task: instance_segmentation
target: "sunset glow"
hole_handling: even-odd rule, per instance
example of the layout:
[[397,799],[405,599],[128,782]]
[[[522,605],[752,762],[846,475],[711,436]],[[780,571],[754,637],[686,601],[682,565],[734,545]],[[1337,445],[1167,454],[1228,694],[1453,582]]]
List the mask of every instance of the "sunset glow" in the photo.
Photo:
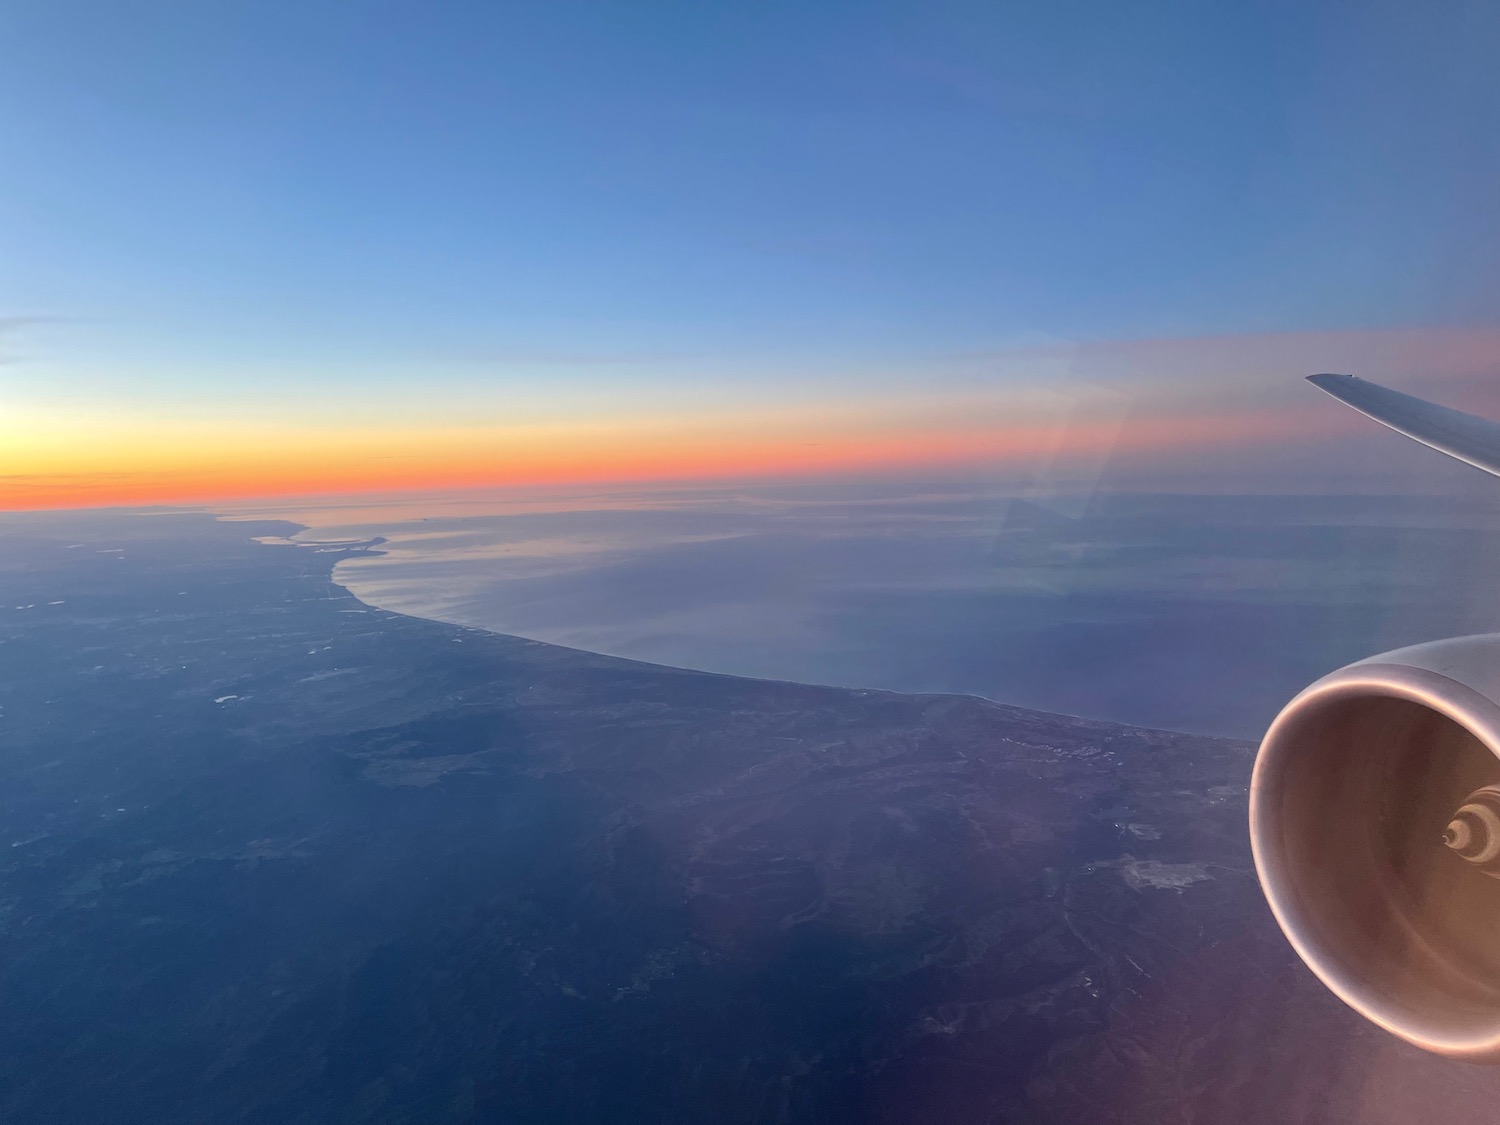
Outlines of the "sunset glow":
[[1126,458],[1201,448],[1280,441],[1329,429],[1340,418],[1276,409],[1221,415],[1197,413],[1133,417],[1013,417],[989,402],[967,404],[969,420],[940,416],[966,413],[959,405],[940,411],[890,407],[862,411],[857,417],[796,414],[575,424],[326,430],[215,425],[189,427],[146,422],[128,430],[76,427],[73,431],[18,428],[0,466],[0,508],[25,509],[193,502],[252,497],[569,483],[693,480],[957,468],[1002,469],[1073,459]]
[[997,372],[991,380],[951,361],[935,367],[926,391],[911,390],[915,375],[889,376],[836,398],[819,389],[789,389],[771,404],[745,383],[643,403],[548,398],[545,378],[512,381],[512,398],[496,404],[459,387],[440,411],[431,409],[421,392],[360,400],[304,399],[293,388],[261,401],[242,386],[229,401],[201,395],[64,409],[41,393],[0,412],[0,510],[197,503],[249,498],[587,483],[649,482],[944,471],[1067,475],[1079,466],[1134,470],[1211,451],[1186,486],[1193,489],[1243,470],[1245,459],[1274,467],[1282,450],[1320,451],[1308,441],[1360,433],[1360,422],[1345,412],[1318,409],[1297,375],[1326,367],[1397,378],[1422,362],[1429,390],[1472,410],[1495,410],[1493,373],[1500,370],[1500,333],[1478,329],[1293,334],[1130,341],[995,353],[976,362]]

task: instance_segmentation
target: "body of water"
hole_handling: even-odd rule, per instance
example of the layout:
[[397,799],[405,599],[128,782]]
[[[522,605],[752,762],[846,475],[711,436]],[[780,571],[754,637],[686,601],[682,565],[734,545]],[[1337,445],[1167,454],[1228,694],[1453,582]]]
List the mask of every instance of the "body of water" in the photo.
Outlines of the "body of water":
[[1470,498],[1105,495],[1082,498],[1028,498],[974,485],[803,485],[645,491],[499,494],[351,501],[276,511],[309,526],[304,539],[386,538],[381,556],[341,562],[335,577],[368,603],[407,613],[631,658],[749,676],[894,690],[974,693],[1026,706],[1168,728],[1257,737],[1282,703],[1317,675],[1375,651],[1445,635],[1499,629],[1500,491],[1476,490]]

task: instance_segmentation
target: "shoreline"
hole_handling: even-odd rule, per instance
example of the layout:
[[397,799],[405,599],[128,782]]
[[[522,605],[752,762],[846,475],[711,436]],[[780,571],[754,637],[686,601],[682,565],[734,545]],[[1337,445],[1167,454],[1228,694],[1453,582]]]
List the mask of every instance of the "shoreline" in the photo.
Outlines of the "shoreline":
[[[899,697],[972,700],[1009,709],[1104,727],[1122,727],[1152,733],[1187,736],[1237,744],[1253,744],[1256,740],[1210,731],[1199,731],[1130,722],[1110,717],[1053,710],[973,692],[887,688],[745,673],[668,663],[573,645],[543,637],[535,637],[469,621],[458,620],[397,608],[368,599],[354,586],[339,577],[340,568],[348,561],[388,555],[378,547],[390,541],[385,535],[362,540],[302,539],[302,535],[315,529],[291,520],[280,520],[300,530],[285,537],[251,537],[251,541],[261,545],[298,547],[319,553],[358,552],[336,561],[329,571],[329,580],[365,607],[385,613],[598,658],[656,670],[726,678],[757,683],[844,691],[862,695],[886,695]],[[245,522],[210,513],[223,523]]]

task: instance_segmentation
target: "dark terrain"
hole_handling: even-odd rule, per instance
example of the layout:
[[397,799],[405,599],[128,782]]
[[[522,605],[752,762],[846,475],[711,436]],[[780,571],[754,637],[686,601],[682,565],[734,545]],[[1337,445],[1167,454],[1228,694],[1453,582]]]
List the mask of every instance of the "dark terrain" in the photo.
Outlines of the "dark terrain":
[[865,692],[716,676],[622,661],[369,609],[328,580],[347,550],[254,544],[290,524],[223,524],[195,514],[0,516],[0,1122],[76,1122],[935,1123],[1379,1123],[1496,1119],[1500,1074],[1426,1057],[1360,1023],[1302,970],[1270,920],[1252,874],[1243,824],[1250,744],[1075,720],[966,697]]

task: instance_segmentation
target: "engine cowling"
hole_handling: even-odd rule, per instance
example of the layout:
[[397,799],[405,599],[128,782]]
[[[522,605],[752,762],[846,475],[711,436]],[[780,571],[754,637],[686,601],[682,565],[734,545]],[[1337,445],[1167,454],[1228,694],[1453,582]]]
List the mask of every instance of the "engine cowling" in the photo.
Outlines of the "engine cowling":
[[1500,633],[1427,643],[1386,653],[1338,670],[1309,686],[1281,711],[1260,745],[1251,786],[1249,827],[1257,871],[1273,912],[1297,952],[1331,990],[1368,1019],[1420,1047],[1467,1061],[1500,1062]]

